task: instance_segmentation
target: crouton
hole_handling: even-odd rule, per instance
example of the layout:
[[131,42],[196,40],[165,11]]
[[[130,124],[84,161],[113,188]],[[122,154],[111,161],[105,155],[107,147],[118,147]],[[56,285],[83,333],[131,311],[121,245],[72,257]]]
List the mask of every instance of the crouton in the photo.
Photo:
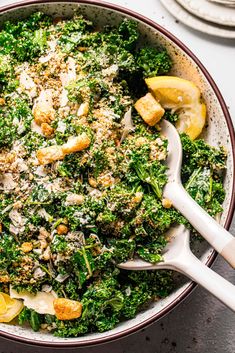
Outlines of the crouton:
[[83,52],[88,50],[88,48],[86,47],[79,46],[78,49],[79,51]]
[[80,317],[82,312],[82,304],[78,301],[62,298],[56,298],[53,303],[55,312],[55,314],[58,320],[70,320],[75,319]]
[[61,235],[67,234],[69,230],[67,226],[63,224],[60,224],[56,229],[58,234]]
[[10,278],[8,274],[3,274],[5,275],[0,275],[0,283],[9,283],[10,282]]
[[98,184],[96,180],[92,177],[90,177],[89,176],[88,181],[91,187],[96,188]]
[[85,134],[87,133],[82,133],[82,134],[78,136],[70,137],[66,143],[62,145],[55,145],[44,148],[41,149],[37,151],[37,158],[40,164],[45,165],[54,162],[54,161],[63,160],[66,154],[68,154],[80,151],[86,148],[90,145],[90,138]]
[[135,108],[140,115],[147,124],[151,126],[154,126],[161,118],[164,115],[165,111],[162,107],[155,99],[151,94],[152,93],[147,93],[144,97],[140,98],[135,104]]
[[26,253],[30,252],[33,248],[33,244],[30,242],[24,242],[23,244],[22,242],[21,249],[24,253]]
[[86,148],[90,145],[91,140],[90,139],[87,135],[86,133],[82,133],[81,135],[72,137],[69,138],[67,143],[61,146],[64,154],[67,154],[80,151]]
[[49,137],[52,135],[53,135],[54,131],[54,129],[47,123],[42,123],[41,126],[42,132],[44,136]]
[[171,208],[172,207],[172,203],[169,199],[165,198],[162,199],[162,204],[164,208]]
[[33,110],[34,121],[35,121],[37,125],[41,126],[43,122],[44,123],[50,123],[53,119],[54,121],[55,113],[55,112],[53,108],[45,104],[37,104]]
[[0,106],[6,105],[5,104],[5,99],[4,98],[0,98]]
[[37,158],[39,162],[41,165],[45,165],[51,163],[55,161],[61,160],[63,159],[65,155],[63,151],[61,146],[54,145],[52,146],[46,147],[38,150],[37,153]]

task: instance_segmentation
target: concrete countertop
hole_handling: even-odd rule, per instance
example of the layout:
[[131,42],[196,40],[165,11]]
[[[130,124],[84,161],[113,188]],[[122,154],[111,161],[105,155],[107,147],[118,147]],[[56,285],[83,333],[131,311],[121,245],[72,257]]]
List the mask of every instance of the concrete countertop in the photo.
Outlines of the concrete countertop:
[[[189,297],[167,316],[143,330],[126,338],[102,346],[80,349],[83,353],[169,353],[235,353],[235,337],[234,333],[235,321],[235,315],[221,304],[203,289],[197,287]],[[189,29],[177,21],[164,9],[159,0],[110,0],[108,1],[134,10],[154,20],[169,30],[184,42],[199,58],[209,71],[219,87],[229,108],[232,118],[235,123],[234,85],[235,79],[235,40],[217,39]],[[62,351],[59,349],[49,349],[26,346],[0,338],[0,353],[50,353]],[[235,285],[235,272],[219,257],[212,268]],[[14,2],[14,0],[0,0],[0,6]],[[234,220],[230,231],[235,235],[235,222]],[[76,353],[79,349],[69,349],[65,351]]]

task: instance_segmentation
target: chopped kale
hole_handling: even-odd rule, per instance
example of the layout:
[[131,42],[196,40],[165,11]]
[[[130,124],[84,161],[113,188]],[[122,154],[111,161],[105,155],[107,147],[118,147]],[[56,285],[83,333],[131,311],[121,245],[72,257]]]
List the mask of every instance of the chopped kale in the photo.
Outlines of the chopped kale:
[[167,120],[173,124],[174,124],[178,121],[179,117],[180,116],[176,113],[172,113],[170,112],[172,111],[166,110],[164,115],[163,118]]
[[208,145],[204,140],[200,139],[193,141],[186,135],[182,133],[181,137],[181,141],[183,150],[183,161],[182,174],[183,180],[193,173],[194,170],[198,167],[207,167],[212,169],[213,171],[218,172],[225,168],[226,158],[226,154],[225,150],[221,147],[222,148],[215,148]]
[[225,196],[225,192],[223,186],[223,173],[226,167],[226,151],[222,148],[217,148],[209,146],[205,141],[201,139],[193,141],[189,139],[189,137],[183,134],[181,138],[183,153],[182,180],[184,183],[186,189],[190,194],[202,207],[206,209],[208,213],[214,216],[222,211],[221,203],[223,203]]
[[39,12],[32,15],[25,21],[19,21],[16,23],[11,22],[7,22],[0,33],[0,53],[7,55],[7,54],[12,55],[13,59],[19,60],[21,62],[27,61],[39,56],[43,51],[47,43],[47,34],[45,28],[51,23],[51,19],[47,16]]
[[0,147],[4,147],[9,146],[10,148],[15,139],[19,138],[24,135],[30,131],[30,126],[32,119],[32,113],[26,100],[16,99],[10,102],[11,106],[7,106],[0,107]]
[[169,55],[165,49],[158,49],[147,47],[146,48],[142,48],[137,55],[137,64],[143,73],[144,78],[145,77],[151,77],[159,75],[163,75],[169,72],[172,66],[172,61]]
[[32,310],[25,307],[24,308],[21,312],[18,317],[18,321],[20,325],[24,325],[25,323],[29,323],[31,327],[35,332],[39,331],[41,323],[42,315],[39,314],[33,310]]
[[167,181],[166,172],[166,166],[165,166],[157,161],[151,162],[153,163],[148,162],[146,163],[142,155],[136,155],[132,154],[131,165],[134,170],[135,170],[138,177],[141,181],[147,184],[151,185],[152,188],[157,197],[160,198],[162,197],[162,190]]

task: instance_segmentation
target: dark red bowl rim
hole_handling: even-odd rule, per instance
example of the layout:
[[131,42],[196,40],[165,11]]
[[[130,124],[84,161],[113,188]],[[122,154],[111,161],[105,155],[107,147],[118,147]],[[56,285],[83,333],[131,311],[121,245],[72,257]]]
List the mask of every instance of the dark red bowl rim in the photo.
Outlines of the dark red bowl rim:
[[[121,6],[97,0],[71,0],[67,1],[61,0],[26,0],[22,2],[17,2],[0,8],[0,13],[30,5],[38,4],[59,2],[60,3],[77,3],[94,5],[117,11],[133,17],[150,26],[163,34],[171,40],[187,54],[189,55],[198,66],[210,84],[214,92],[217,97],[225,117],[228,128],[232,146],[233,164],[234,167],[235,155],[235,136],[232,121],[225,102],[216,84],[204,66],[196,56],[192,53],[190,49],[177,38],[160,25],[140,14]],[[156,314],[142,322],[130,328],[128,328],[119,333],[113,334],[106,337],[91,339],[84,342],[80,341],[64,342],[48,342],[37,340],[35,341],[5,332],[0,330],[0,336],[12,340],[31,345],[36,345],[46,347],[55,347],[59,348],[72,347],[80,347],[91,346],[110,342],[131,334],[147,326],[168,313],[187,297],[192,291],[196,287],[196,283],[191,282],[187,287],[173,302]],[[232,193],[228,214],[225,223],[224,228],[229,229],[233,217],[235,205],[235,178],[233,178]],[[205,264],[210,267],[218,254],[214,251],[213,251]]]

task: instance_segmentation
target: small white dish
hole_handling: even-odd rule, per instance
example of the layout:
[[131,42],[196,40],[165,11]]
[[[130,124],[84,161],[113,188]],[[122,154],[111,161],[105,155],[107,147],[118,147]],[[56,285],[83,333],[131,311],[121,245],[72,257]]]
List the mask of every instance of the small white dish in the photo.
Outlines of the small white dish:
[[196,16],[203,19],[208,21],[226,26],[235,26],[235,8],[227,7],[223,5],[216,3],[210,2],[206,0],[176,0],[180,5],[184,7],[187,11]]
[[231,39],[235,39],[235,29],[218,27],[214,24],[203,21],[191,14],[174,0],[160,0],[161,2],[170,13],[177,19],[184,24],[198,31],[211,35],[219,37]]

